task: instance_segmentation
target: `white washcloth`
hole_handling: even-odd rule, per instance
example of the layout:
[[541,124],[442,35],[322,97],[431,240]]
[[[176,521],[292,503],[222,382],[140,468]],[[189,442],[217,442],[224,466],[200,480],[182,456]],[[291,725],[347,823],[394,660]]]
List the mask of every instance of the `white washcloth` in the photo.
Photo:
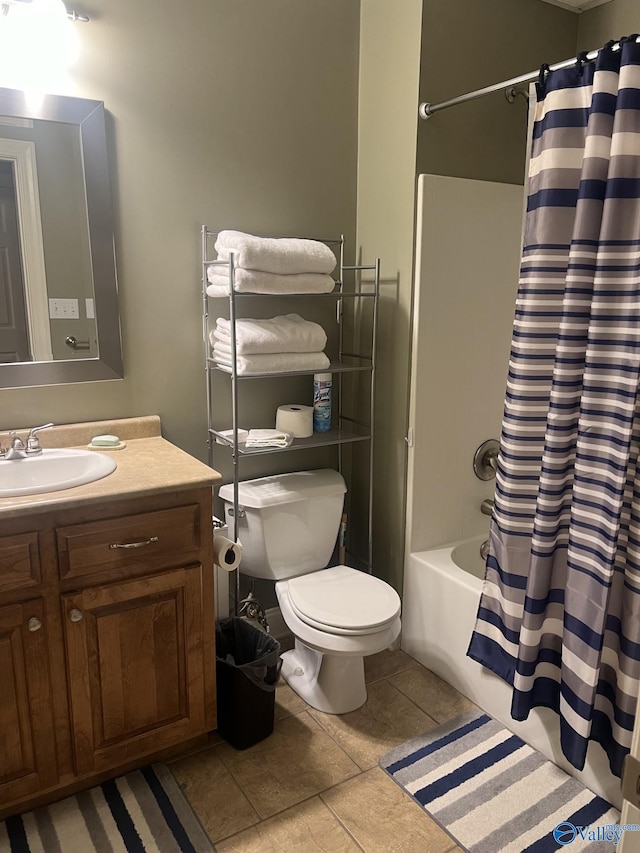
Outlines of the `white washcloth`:
[[[313,273],[282,275],[266,272],[236,268],[234,272],[235,292],[277,294],[331,293],[335,287],[335,281],[329,274]],[[209,265],[207,269],[207,277],[209,284],[207,288],[207,294],[211,297],[228,297],[229,291],[229,265]]]
[[288,447],[292,442],[294,437],[290,434],[276,429],[251,429],[245,442],[245,448],[276,447]]
[[[266,319],[243,318],[236,321],[236,352],[242,354],[305,352],[319,352],[324,350],[328,339],[323,328],[317,323],[305,320],[297,314],[293,313]],[[219,343],[229,348],[229,357],[231,344],[231,322],[224,318],[217,318],[216,326],[210,336],[211,344]]]
[[295,238],[269,238],[259,237],[233,230],[224,230],[219,233],[215,245],[219,260],[228,260],[230,250],[236,253],[236,265],[247,270],[257,270],[279,274],[318,273],[331,273],[337,264],[336,256],[328,246],[321,242],[312,240]]
[[[327,370],[330,365],[328,357],[322,352],[314,353],[286,353],[237,355],[236,362],[237,375],[250,374],[275,373],[302,370],[322,372]],[[231,357],[228,350],[222,349],[216,344],[213,348],[213,357],[221,369],[231,372]]]

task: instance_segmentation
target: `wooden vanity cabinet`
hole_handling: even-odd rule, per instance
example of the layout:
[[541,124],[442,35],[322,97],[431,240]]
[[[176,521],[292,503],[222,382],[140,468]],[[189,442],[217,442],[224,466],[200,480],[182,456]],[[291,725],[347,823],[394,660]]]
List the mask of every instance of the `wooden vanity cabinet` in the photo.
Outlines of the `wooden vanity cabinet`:
[[102,770],[125,763],[137,754],[149,753],[198,735],[205,730],[204,676],[203,657],[202,566],[193,565],[147,577],[83,590],[63,596],[62,608],[67,654],[67,676],[69,684],[75,764],[78,773]]
[[0,803],[26,798],[55,783],[58,779],[53,722],[51,710],[51,677],[48,662],[47,631],[43,600],[37,599],[0,606],[0,675],[2,682],[0,689]]
[[49,626],[44,604],[42,545],[41,538],[36,531],[24,530],[11,534],[4,529],[0,539],[0,803],[26,797],[56,782],[58,777],[52,711],[51,675],[48,654]]
[[13,524],[15,530],[0,538],[0,679],[4,685],[0,690],[0,818],[46,800],[62,798],[66,790],[76,790],[154,759],[161,753],[202,736],[216,727],[212,525],[210,487],[98,504],[3,522],[3,532]]

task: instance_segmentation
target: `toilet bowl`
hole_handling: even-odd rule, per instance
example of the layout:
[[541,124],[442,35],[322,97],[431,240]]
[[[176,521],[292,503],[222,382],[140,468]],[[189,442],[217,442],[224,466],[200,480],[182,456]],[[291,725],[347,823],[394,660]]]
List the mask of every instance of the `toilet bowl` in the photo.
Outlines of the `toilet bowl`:
[[354,710],[364,704],[367,698],[364,673],[364,657],[379,652],[392,645],[400,633],[400,600],[395,590],[381,580],[340,564],[308,575],[276,583],[276,592],[283,617],[295,638],[295,648],[282,654],[282,674],[289,685],[312,707],[328,713],[342,714]]
[[[295,648],[282,654],[282,674],[289,685],[312,707],[328,713],[343,714],[360,707],[366,700],[364,657],[391,647],[401,631],[399,596],[393,588],[382,580],[344,565],[326,567],[333,552],[340,524],[346,487],[340,474],[330,468],[263,478],[239,483],[238,501],[244,512],[239,514],[237,535],[244,548],[240,571],[250,576],[276,580],[275,588],[283,619],[295,637]],[[232,520],[232,485],[220,487],[228,522]]]

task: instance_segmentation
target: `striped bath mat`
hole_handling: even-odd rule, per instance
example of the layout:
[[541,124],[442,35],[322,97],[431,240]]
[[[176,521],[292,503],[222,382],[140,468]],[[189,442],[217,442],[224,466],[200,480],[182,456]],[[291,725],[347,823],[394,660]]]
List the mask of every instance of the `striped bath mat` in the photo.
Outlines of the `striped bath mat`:
[[594,853],[611,853],[615,848],[614,835],[621,816],[619,812],[490,717],[474,709],[418,738],[414,739],[394,749],[380,760],[381,767],[463,848],[471,853],[547,853],[567,848],[573,853],[584,850]]
[[172,774],[164,764],[148,766],[50,805],[19,816],[10,817],[0,824],[0,853],[119,853],[214,853],[214,848],[191,809]]

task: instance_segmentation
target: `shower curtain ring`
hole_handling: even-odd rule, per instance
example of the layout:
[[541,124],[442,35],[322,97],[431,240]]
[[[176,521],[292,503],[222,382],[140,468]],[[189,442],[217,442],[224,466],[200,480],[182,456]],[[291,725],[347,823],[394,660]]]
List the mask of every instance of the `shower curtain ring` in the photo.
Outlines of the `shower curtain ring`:
[[584,64],[588,62],[588,55],[587,51],[581,51],[576,58],[576,69],[579,77],[583,77],[583,72]]
[[536,88],[539,99],[543,98],[545,93],[545,88],[548,77],[550,70],[550,66],[546,63],[541,65],[539,73],[538,80],[536,84]]

